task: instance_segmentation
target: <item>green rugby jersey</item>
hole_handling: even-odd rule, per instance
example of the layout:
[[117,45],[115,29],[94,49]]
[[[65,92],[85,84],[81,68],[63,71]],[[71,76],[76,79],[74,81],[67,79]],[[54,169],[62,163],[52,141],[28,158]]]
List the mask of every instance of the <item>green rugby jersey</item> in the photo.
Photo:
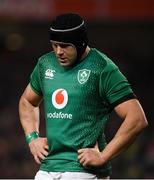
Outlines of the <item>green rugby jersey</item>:
[[49,155],[42,161],[40,169],[49,172],[63,172],[67,171],[74,172],[88,172],[97,173],[101,172],[105,176],[110,174],[110,170],[111,168],[110,163],[104,165],[98,168],[91,168],[85,169],[79,162],[77,158],[77,150],[83,148],[90,147],[94,147],[96,140],[99,144],[99,149],[103,150],[106,144],[104,132],[105,125],[114,106],[124,101],[133,97],[133,92],[125,76],[121,73],[116,65],[105,55],[97,50],[92,48],[87,56],[82,61],[72,68],[65,68],[59,65],[54,52],[51,52],[42,56],[39,60],[34,70],[31,75],[30,83],[33,90],[38,94],[44,96],[44,104],[47,136],[49,147]]

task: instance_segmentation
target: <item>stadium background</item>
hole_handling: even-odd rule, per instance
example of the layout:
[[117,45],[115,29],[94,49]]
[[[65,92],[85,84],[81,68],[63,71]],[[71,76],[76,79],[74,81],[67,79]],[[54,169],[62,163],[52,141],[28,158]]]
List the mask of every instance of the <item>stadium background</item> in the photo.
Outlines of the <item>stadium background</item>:
[[[113,167],[113,171],[112,178],[154,178],[154,133],[153,129],[154,125],[153,114],[154,98],[153,94],[154,90],[153,80],[154,50],[154,0],[84,0],[4,0],[0,0],[0,178],[33,178],[38,167],[34,161],[25,142],[23,131],[19,122],[18,107],[19,98],[23,91],[29,80],[29,76],[36,62],[38,57],[46,52],[50,51],[49,36],[48,32],[50,21],[55,15],[65,12],[76,12],[81,14],[87,21],[88,27],[89,43],[91,47],[96,47],[108,55],[120,68],[122,72],[126,75],[139,99],[145,111],[150,126],[145,130],[131,147],[124,153],[112,161]],[[121,122],[113,112],[106,131],[108,141],[112,138]],[[41,124],[41,135],[45,134],[44,122],[42,119]]]

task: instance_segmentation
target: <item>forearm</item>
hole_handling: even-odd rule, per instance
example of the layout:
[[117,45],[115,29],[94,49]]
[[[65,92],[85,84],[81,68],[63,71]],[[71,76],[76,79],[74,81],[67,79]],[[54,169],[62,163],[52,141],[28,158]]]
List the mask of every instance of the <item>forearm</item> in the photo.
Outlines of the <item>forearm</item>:
[[106,162],[111,160],[120,154],[128,148],[135,140],[137,136],[138,135],[135,135],[131,137],[125,136],[124,135],[122,136],[114,137],[105,148],[101,153],[102,155],[103,161],[105,161]]
[[103,158],[105,162],[110,160],[118,155],[123,151],[129,147],[134,141],[138,135],[148,124],[143,110],[138,100],[134,99],[132,99],[122,103],[115,107],[115,111],[122,120],[123,118],[123,122],[117,132],[115,136],[109,143],[106,147],[101,153],[102,155],[102,160]]
[[39,131],[39,107],[36,107],[31,104],[23,97],[21,97],[19,104],[19,111],[20,121],[24,131],[26,135],[34,131],[40,132]]
[[146,121],[145,124],[143,119],[143,121],[141,120],[136,123],[136,121],[132,119],[128,119],[132,117],[127,117],[124,121],[114,137],[109,143],[106,147],[102,152],[102,157],[104,160],[106,162],[112,159],[117,156],[122,152],[126,150],[135,140],[142,130],[142,129],[146,127]]

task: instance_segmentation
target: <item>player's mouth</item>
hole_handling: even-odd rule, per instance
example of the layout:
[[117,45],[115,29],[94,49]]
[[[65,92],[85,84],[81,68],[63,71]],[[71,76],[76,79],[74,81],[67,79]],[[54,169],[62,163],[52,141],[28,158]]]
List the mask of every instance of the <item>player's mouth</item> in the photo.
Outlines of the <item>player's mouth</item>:
[[60,63],[66,63],[67,62],[67,58],[58,57]]

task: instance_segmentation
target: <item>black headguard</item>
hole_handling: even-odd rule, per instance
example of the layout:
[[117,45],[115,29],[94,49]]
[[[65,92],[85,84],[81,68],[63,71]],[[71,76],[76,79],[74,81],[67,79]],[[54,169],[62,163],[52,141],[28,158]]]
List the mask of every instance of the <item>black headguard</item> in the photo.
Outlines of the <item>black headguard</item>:
[[81,18],[78,14],[70,13],[66,13],[68,14],[63,14],[56,17],[52,22],[50,28],[50,40],[60,42],[73,44],[76,48],[77,52],[77,58],[79,61],[81,57],[83,53],[84,53],[88,43],[87,33],[86,30],[86,26],[84,21],[82,17]]

